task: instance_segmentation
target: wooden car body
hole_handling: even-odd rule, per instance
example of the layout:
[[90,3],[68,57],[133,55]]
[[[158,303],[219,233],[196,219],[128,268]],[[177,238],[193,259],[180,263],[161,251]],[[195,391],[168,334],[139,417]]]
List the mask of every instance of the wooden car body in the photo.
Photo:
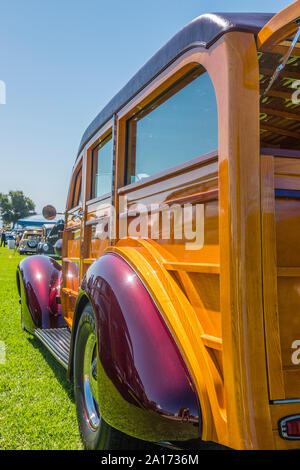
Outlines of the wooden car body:
[[[260,99],[280,58],[285,55],[297,30],[296,20],[300,17],[300,5],[298,1],[277,15],[205,15],[192,22],[157,53],[95,119],[84,134],[73,170],[66,210],[60,291],[61,310],[56,309],[53,315],[60,315],[72,333],[68,367],[71,376],[75,335],[82,308],[88,300],[92,305],[96,315],[101,376],[99,381],[100,411],[107,422],[124,433],[150,441],[186,441],[199,438],[237,449],[277,449],[300,448],[299,440],[282,437],[281,419],[300,414],[300,253],[299,249],[300,229],[300,120],[299,105],[292,102],[293,80],[300,80],[299,41],[295,46],[286,69],[264,99]],[[133,122],[165,103],[204,73],[209,75],[214,91],[217,109],[217,146],[172,166],[133,181],[126,176],[131,160],[130,139],[136,138],[137,128]],[[95,197],[95,154],[110,141],[112,162],[110,191]],[[172,225],[168,235],[157,221],[175,204],[183,217],[171,216]],[[195,240],[185,232],[179,237],[185,213]],[[110,409],[108,395],[114,395],[116,412]],[[127,420],[120,419],[121,410],[126,414]],[[58,273],[52,285],[57,288]],[[19,272],[25,273],[24,263]]]

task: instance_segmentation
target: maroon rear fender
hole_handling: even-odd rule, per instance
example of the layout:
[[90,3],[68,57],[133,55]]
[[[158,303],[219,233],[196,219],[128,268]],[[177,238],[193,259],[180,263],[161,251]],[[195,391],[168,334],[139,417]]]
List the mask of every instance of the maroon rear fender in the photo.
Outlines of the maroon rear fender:
[[21,299],[23,321],[25,328],[31,331],[35,328],[58,328],[66,325],[61,312],[61,305],[57,303],[57,299],[60,295],[61,267],[55,260],[46,256],[32,256],[22,260],[19,264],[17,270],[17,283]]
[[144,285],[132,268],[119,255],[107,253],[92,264],[82,282],[81,296],[85,293],[90,300],[95,314],[97,327],[99,360],[98,373],[100,411],[105,421],[121,431],[138,438],[153,441],[181,441],[198,438],[200,434],[200,409],[196,393],[190,375],[172,336],[161,315]]

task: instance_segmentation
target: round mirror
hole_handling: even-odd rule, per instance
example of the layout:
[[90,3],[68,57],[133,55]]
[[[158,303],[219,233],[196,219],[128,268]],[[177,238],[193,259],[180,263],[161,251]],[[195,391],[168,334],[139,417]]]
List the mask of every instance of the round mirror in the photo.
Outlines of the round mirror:
[[42,211],[43,217],[48,220],[54,220],[57,214],[56,210],[52,205],[48,205],[44,207]]

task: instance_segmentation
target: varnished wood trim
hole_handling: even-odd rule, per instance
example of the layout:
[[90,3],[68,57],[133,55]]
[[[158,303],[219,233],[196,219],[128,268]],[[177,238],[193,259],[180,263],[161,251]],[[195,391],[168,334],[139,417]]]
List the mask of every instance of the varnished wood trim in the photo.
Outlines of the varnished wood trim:
[[194,272],[210,274],[219,274],[220,272],[220,265],[218,264],[206,263],[196,263],[174,262],[167,262],[163,264],[165,268],[170,271],[178,271],[180,270],[188,272]]
[[[222,320],[223,355],[223,365],[230,436],[235,436],[235,448],[273,448],[273,437],[271,432],[267,375],[265,356],[265,345],[262,288],[262,257],[260,184],[259,123],[259,67],[257,55],[257,49],[254,38],[244,34],[234,33],[231,44],[235,58],[228,63],[226,89],[219,98],[222,110],[219,137],[219,164],[220,280],[220,300]],[[220,74],[219,81],[224,80],[224,74]]]
[[101,222],[102,223],[107,222],[107,224],[110,220],[110,216],[104,216],[102,217],[101,217],[93,219],[88,220],[85,225],[87,226],[99,223]]
[[257,38],[258,48],[262,48],[266,50],[276,43],[286,38],[294,32],[297,28],[297,24],[292,22],[300,16],[300,10],[298,0],[289,5],[271,18],[264,27],[260,31]]
[[70,232],[75,231],[73,230],[77,230],[81,228],[81,222],[77,223],[73,225],[70,225],[66,227],[65,226],[65,231]]
[[300,267],[278,267],[277,271],[277,275],[280,277],[300,277]]
[[270,399],[285,398],[284,382],[282,370],[281,348],[280,339],[278,311],[277,276],[276,232],[275,229],[275,208],[274,185],[274,157],[265,155],[261,157],[261,195],[262,217],[262,240],[263,262],[263,291],[265,330],[267,355],[267,362],[269,379]]
[[71,179],[70,182],[68,195],[67,200],[66,209],[68,212],[72,212],[78,208],[76,207],[81,207],[79,206],[72,208],[71,206],[73,195],[75,179],[77,173],[80,167],[81,165],[82,167],[83,158],[83,154],[84,153],[80,154],[80,158],[76,161],[72,171]]
[[89,206],[93,204],[97,204],[107,200],[108,201],[110,201],[111,195],[111,193],[110,192],[105,194],[100,197],[92,199],[87,201],[86,205]]
[[[272,47],[272,53],[277,54],[279,54],[283,56],[287,53],[290,47],[291,42],[289,41],[285,41]],[[293,50],[292,55],[293,56],[299,57],[300,55],[300,48],[296,45]],[[290,31],[291,35],[293,35],[297,30],[297,26]]]
[[209,191],[201,192],[186,196],[181,197],[179,198],[175,198],[164,201],[163,205],[164,204],[169,204],[167,205],[176,204],[184,204],[200,202],[206,202],[218,199],[218,195],[219,193],[218,189],[214,189]]
[[78,294],[78,292],[71,289],[66,288],[62,288],[62,290],[65,294],[70,296],[73,297],[77,298]]
[[[219,192],[218,189],[197,193],[179,198],[176,198],[164,201],[160,204],[157,204],[157,207],[155,209],[150,206],[152,205],[145,205],[142,212],[139,213],[144,213],[146,214],[151,211],[152,215],[153,214],[160,211],[164,209],[166,205],[171,205],[175,204],[180,205],[196,203],[203,203],[215,200],[218,200],[218,196]],[[120,213],[120,217],[121,219],[125,217],[129,218],[132,217],[136,217],[138,211],[136,210],[126,212]]]
[[87,258],[83,259],[83,262],[86,264],[91,264],[98,258]]
[[74,207],[68,211],[68,215],[73,215],[81,209],[82,209],[82,206],[80,205],[78,205]]
[[156,174],[143,179],[143,180],[127,185],[119,189],[118,192],[119,195],[126,194],[126,193],[160,181],[160,180],[171,177],[186,171],[190,171],[199,166],[208,164],[217,161],[218,153],[219,151],[215,150],[213,151],[194,158],[183,163],[170,168]]
[[222,339],[217,337],[206,334],[204,334],[200,336],[205,346],[209,348],[217,350],[222,351]]

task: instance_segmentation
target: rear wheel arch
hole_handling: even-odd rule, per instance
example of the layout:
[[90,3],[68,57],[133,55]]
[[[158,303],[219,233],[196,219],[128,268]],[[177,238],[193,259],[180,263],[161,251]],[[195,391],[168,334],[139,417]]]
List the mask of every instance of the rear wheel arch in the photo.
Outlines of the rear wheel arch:
[[[99,353],[102,374],[106,387],[116,387],[107,393],[101,392],[100,403],[104,399],[103,411],[104,417],[110,425],[129,435],[146,440],[155,441],[197,439],[201,436],[201,420],[202,416],[200,402],[187,366],[175,341],[166,324],[162,315],[143,282],[131,265],[118,254],[108,252],[90,266],[81,284],[81,291],[74,319],[72,362],[74,354],[74,343],[81,314],[86,302],[90,302],[94,312],[98,331],[102,338]],[[114,396],[120,409],[125,406],[136,415],[136,420],[142,420],[149,428],[147,432],[136,433],[132,431],[133,427],[124,427],[118,423],[117,412],[107,414],[108,404],[104,401],[107,395]],[[159,422],[157,428],[163,429],[160,436],[154,436],[149,424],[155,413]],[[181,428],[178,434],[172,431],[174,424],[170,426],[169,416],[173,414],[177,416],[174,427]],[[183,421],[184,425],[176,424]],[[168,362],[169,354],[172,359]],[[153,382],[149,387],[149,380]],[[136,283],[137,290],[133,289]],[[127,312],[122,312],[123,307]]]
[[21,260],[17,268],[16,277],[16,282],[21,301],[21,307],[24,314],[24,321],[26,328],[32,331],[36,328],[53,328],[67,326],[61,314],[61,307],[56,301],[58,295],[60,290],[61,272],[61,266],[52,259],[48,257],[35,255]]

